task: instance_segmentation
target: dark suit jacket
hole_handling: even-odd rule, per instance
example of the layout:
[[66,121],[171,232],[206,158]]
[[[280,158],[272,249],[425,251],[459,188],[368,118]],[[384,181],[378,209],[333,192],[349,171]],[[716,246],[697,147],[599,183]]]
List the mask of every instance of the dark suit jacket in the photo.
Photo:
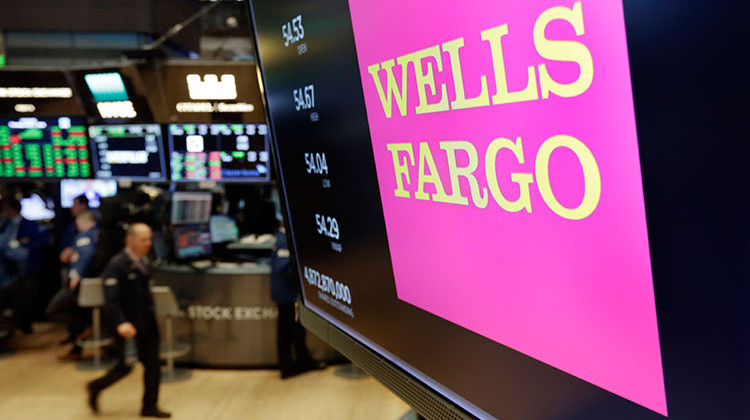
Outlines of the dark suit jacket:
[[155,327],[155,317],[153,300],[150,289],[149,275],[137,268],[136,263],[123,251],[114,256],[107,265],[101,275],[103,280],[106,300],[105,307],[107,313],[115,326],[127,321],[131,323],[139,330],[147,330]]

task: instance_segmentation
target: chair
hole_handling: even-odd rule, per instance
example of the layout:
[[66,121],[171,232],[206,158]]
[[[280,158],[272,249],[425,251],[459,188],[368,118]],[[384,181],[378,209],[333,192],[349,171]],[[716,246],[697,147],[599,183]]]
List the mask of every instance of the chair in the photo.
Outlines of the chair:
[[93,337],[84,340],[78,339],[77,344],[83,348],[93,349],[93,358],[85,359],[78,362],[77,368],[81,370],[93,370],[106,369],[111,367],[117,362],[113,359],[103,359],[101,353],[102,347],[112,344],[113,338],[103,338],[101,324],[101,309],[105,302],[102,278],[83,278],[79,285],[78,305],[83,308],[92,308],[92,321]]
[[174,318],[180,316],[180,311],[174,294],[168,286],[153,286],[151,290],[154,301],[156,315],[164,318],[165,340],[164,344],[160,346],[160,358],[166,360],[167,364],[166,369],[162,372],[161,379],[162,382],[174,382],[189,379],[192,375],[192,370],[187,368],[175,368],[174,361],[176,358],[184,356],[190,352],[191,346],[186,343],[176,343],[174,337],[173,324]]

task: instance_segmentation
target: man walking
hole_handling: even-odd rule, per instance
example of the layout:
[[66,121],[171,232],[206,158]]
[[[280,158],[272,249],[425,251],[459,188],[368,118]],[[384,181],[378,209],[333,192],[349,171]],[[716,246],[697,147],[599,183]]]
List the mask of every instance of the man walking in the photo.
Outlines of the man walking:
[[148,224],[136,223],[129,227],[126,233],[126,245],[124,250],[113,257],[108,263],[101,276],[104,282],[107,312],[116,326],[118,347],[121,351],[119,363],[104,376],[88,384],[89,404],[94,413],[98,413],[98,396],[105,389],[131,372],[132,368],[126,361],[124,353],[124,340],[135,338],[138,358],[144,366],[144,393],[141,417],[171,418],[171,414],[160,410],[157,405],[160,378],[159,337],[147,266],[144,260],[152,245],[152,232]]

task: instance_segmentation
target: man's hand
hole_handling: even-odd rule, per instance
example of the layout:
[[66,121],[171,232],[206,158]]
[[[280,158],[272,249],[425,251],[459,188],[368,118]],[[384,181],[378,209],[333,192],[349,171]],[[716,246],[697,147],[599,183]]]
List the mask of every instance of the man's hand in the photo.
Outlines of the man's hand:
[[75,269],[71,269],[68,274],[69,280],[69,288],[72,290],[78,289],[77,288],[80,282],[81,278],[80,274]]
[[124,338],[131,338],[136,336],[137,332],[136,328],[129,322],[123,322],[117,326],[117,330],[118,334]]
[[67,247],[62,250],[62,251],[59,258],[61,262],[66,264],[71,262],[70,261],[73,253],[73,249],[71,247]]

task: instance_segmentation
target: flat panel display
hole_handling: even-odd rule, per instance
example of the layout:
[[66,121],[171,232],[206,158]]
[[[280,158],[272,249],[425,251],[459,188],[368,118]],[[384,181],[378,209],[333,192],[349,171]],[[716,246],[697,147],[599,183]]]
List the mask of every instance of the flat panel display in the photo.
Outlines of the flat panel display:
[[22,117],[14,119],[0,119],[0,178],[29,179],[89,178],[91,174],[90,158],[86,130],[83,120],[68,117],[50,118]]
[[161,126],[153,124],[145,125],[119,125],[93,126],[89,127],[89,132],[94,172],[95,177],[101,179],[117,179],[124,178],[139,181],[166,181],[167,179]]
[[211,236],[211,242],[216,243],[232,242],[238,240],[239,236],[239,230],[235,219],[226,215],[212,215],[209,224]]
[[72,207],[74,199],[80,195],[84,195],[89,199],[89,208],[98,208],[100,205],[100,199],[106,197],[111,197],[117,194],[118,187],[116,180],[86,180],[64,179],[60,181],[61,207],[68,208]]
[[212,196],[210,192],[180,192],[172,193],[171,215],[170,220],[172,224],[188,224],[209,223],[211,212]]
[[211,236],[207,225],[188,225],[184,226],[179,226],[174,228],[174,246],[175,254],[178,259],[188,259],[205,257],[211,255],[212,249]]
[[176,182],[189,181],[254,182],[265,182],[270,179],[269,158],[267,135],[267,126],[263,124],[171,124],[169,128],[169,143],[171,180]]
[[[661,126],[677,127],[694,150],[703,150],[703,140],[674,124],[652,116],[677,115],[653,104],[680,91],[648,96],[661,83],[648,76],[654,56],[649,36],[665,36],[649,18],[652,6],[632,6],[628,17],[621,1],[484,1],[470,2],[329,0],[321,2],[251,0],[258,54],[291,240],[306,307],[474,417],[507,419],[598,418],[614,419],[687,419],[720,405],[729,418],[739,418],[736,347],[740,338],[736,305],[717,344],[709,322],[698,320],[679,293],[688,289],[690,299],[700,299],[708,285],[680,263],[682,253],[696,255],[695,246],[710,253],[701,240],[674,241],[690,223],[675,225],[668,216],[683,209],[653,192],[650,217],[656,218],[656,235],[648,230],[644,185],[697,205],[692,186],[659,165],[677,140]],[[684,358],[685,345],[698,353],[689,359],[705,373],[720,367],[724,376],[695,378]],[[651,160],[651,171],[676,183],[665,188],[656,176],[642,180],[643,156]],[[636,71],[644,100],[635,105],[630,62],[636,53]],[[711,383],[728,392],[724,398],[707,392],[703,378],[711,377]],[[636,128],[636,113],[647,121],[645,142]],[[628,49],[629,36],[646,30],[636,49]],[[698,264],[706,274],[722,264],[720,260]],[[701,325],[701,337],[684,337],[693,325]],[[734,302],[737,289],[714,292]],[[673,45],[660,46],[660,58],[673,53]],[[676,271],[690,280],[687,285],[672,279]],[[684,157],[692,171],[703,164]],[[641,24],[626,34],[627,22]],[[719,302],[705,306],[723,312]],[[665,59],[659,64],[673,69],[672,61]],[[674,84],[688,86],[695,77]]]

